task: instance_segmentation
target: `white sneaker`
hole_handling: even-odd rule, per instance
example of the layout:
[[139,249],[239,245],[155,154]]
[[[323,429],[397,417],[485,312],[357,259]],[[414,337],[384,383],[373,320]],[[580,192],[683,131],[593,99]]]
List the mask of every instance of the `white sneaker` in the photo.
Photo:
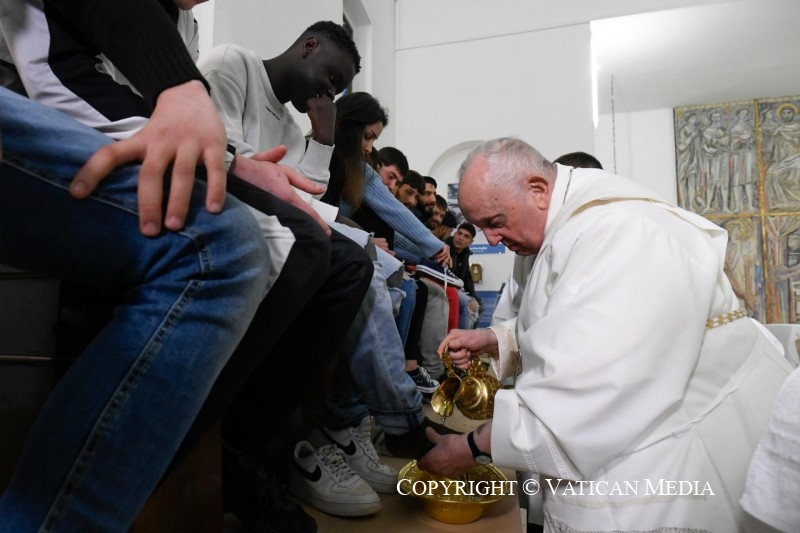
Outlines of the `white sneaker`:
[[309,437],[309,441],[318,446],[329,444],[335,444],[343,453],[350,467],[368,483],[375,491],[383,493],[396,493],[397,480],[398,472],[392,467],[381,462],[373,445],[371,435],[374,424],[373,418],[369,416],[364,418],[358,426],[335,430],[319,426],[313,429]]
[[380,500],[377,494],[348,464],[341,450],[334,445],[323,446],[316,450],[308,441],[301,441],[296,444],[294,451],[294,467],[289,474],[289,489],[296,496],[319,510],[333,515],[350,517],[371,515],[378,512],[381,508]]

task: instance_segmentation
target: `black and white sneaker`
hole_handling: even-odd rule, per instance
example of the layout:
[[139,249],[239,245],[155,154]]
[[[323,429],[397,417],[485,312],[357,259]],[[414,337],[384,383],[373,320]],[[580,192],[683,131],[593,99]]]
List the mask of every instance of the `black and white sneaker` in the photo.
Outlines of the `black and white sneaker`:
[[426,275],[448,285],[458,288],[463,288],[464,284],[462,280],[452,273],[449,268],[443,267],[437,263],[423,258],[416,266],[416,272]]
[[342,451],[337,446],[330,444],[316,449],[307,441],[299,441],[294,450],[294,466],[289,475],[289,490],[296,496],[316,508],[329,514],[348,517],[365,516],[377,513],[381,508],[380,500],[376,492],[349,466]]
[[419,367],[413,371],[407,371],[407,372],[414,382],[417,388],[417,390],[424,394],[430,394],[436,391],[440,385],[439,381],[432,378],[424,367]]

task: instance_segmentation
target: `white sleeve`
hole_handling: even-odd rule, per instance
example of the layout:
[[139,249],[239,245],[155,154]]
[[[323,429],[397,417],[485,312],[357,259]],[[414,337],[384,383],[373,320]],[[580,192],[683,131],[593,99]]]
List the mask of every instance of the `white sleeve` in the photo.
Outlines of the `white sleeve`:
[[498,343],[498,359],[489,359],[498,378],[503,379],[516,375],[518,367],[518,350],[515,337],[516,321],[516,316],[506,321],[494,324],[489,327],[496,335]]
[[[311,138],[308,143],[303,157],[296,167],[296,169],[310,180],[327,189],[330,178],[330,172],[329,168],[334,146],[323,145]],[[313,196],[318,199],[325,193],[324,192],[318,195]]]

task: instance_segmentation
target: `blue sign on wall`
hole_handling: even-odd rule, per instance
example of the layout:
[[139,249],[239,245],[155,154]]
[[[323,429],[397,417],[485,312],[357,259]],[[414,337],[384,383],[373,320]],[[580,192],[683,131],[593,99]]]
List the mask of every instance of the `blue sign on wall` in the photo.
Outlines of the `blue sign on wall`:
[[[473,254],[500,254],[506,252],[506,247],[502,244],[500,244],[493,246],[487,243],[479,243],[470,245],[470,249]],[[482,236],[482,232],[480,235]]]
[[480,328],[484,328],[489,326],[496,306],[497,300],[499,299],[500,291],[476,291],[476,295],[481,299],[483,307],[483,311],[479,319],[477,327]]

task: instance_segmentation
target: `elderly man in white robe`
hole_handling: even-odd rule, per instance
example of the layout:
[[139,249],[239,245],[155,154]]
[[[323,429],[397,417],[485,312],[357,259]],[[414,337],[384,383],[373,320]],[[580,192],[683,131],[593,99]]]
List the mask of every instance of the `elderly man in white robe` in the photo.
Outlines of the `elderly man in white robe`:
[[471,355],[487,353],[499,378],[517,374],[515,388],[497,391],[493,419],[468,435],[427,435],[436,446],[419,462],[421,468],[454,478],[491,457],[497,465],[543,475],[545,530],[570,531],[690,530],[737,531],[742,523],[741,498],[747,467],[779,387],[791,371],[780,344],[759,324],[744,315],[723,271],[727,232],[703,218],[659,200],[651,191],[627,179],[598,170],[576,169],[552,164],[520,139],[499,139],[482,144],[471,152],[460,168],[459,204],[468,221],[482,228],[490,244],[501,242],[520,256],[537,256],[522,284],[518,316],[488,329],[450,331],[439,350],[447,345],[456,365],[465,368]]

